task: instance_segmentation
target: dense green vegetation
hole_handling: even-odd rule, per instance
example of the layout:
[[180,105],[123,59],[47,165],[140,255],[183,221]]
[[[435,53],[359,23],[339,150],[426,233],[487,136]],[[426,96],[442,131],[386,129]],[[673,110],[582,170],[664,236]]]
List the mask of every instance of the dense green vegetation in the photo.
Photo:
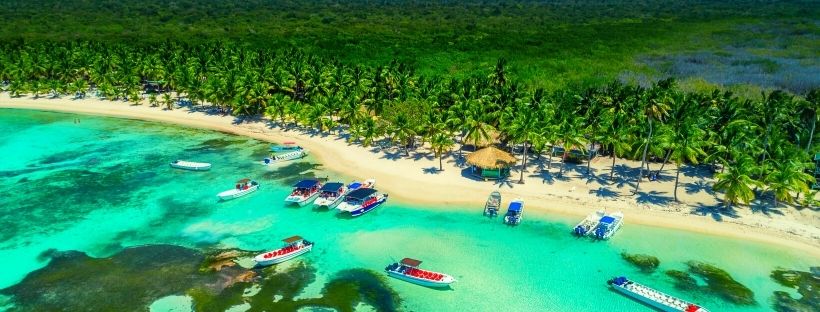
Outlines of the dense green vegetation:
[[[537,1],[473,0],[446,1],[416,0],[269,0],[223,1],[216,0],[138,1],[31,0],[0,2],[0,40],[55,41],[87,40],[147,44],[169,41],[196,44],[223,41],[237,42],[245,46],[272,48],[276,50],[298,48],[308,53],[338,59],[344,63],[371,66],[385,65],[395,59],[414,68],[419,74],[463,78],[492,66],[500,58],[508,59],[509,77],[529,87],[542,87],[551,92],[567,86],[599,86],[619,77],[644,83],[666,76],[687,77],[683,83],[687,89],[709,89],[716,83],[758,85],[791,89],[798,93],[805,91],[799,81],[809,79],[810,73],[797,73],[781,64],[781,58],[817,67],[820,26],[816,23],[820,8],[816,1],[725,1],[691,0],[680,1],[570,0]],[[705,51],[736,56],[722,61],[730,68],[771,71],[771,75],[788,75],[788,82],[736,81],[716,78],[705,81],[696,74],[691,78],[685,69],[673,68],[676,58],[682,58],[685,66],[707,63],[718,56],[703,60],[683,53]],[[653,57],[651,62],[641,62],[642,56]],[[744,91],[744,96],[758,93]]]

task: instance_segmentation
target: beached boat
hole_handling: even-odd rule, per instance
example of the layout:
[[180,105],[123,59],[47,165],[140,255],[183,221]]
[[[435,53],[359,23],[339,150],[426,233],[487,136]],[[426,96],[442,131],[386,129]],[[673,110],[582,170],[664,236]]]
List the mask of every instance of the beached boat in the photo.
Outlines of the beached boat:
[[307,151],[303,149],[292,151],[286,153],[280,154],[273,154],[269,157],[263,159],[263,164],[268,165],[304,158],[307,154]]
[[314,243],[308,241],[299,236],[294,236],[283,240],[286,245],[281,248],[258,255],[254,259],[257,265],[264,266],[280,263],[297,257],[312,250]]
[[616,277],[607,282],[611,287],[621,293],[662,311],[669,312],[708,312],[708,310],[693,303],[677,298],[630,280],[625,277]]
[[375,184],[376,180],[372,178],[364,181],[365,182],[354,181],[347,185],[348,192],[349,191],[353,191],[362,188],[373,188]]
[[523,208],[524,204],[522,199],[515,199],[509,203],[507,214],[505,214],[504,223],[511,225],[516,225],[520,223],[522,216]]
[[222,200],[228,200],[238,198],[254,192],[258,190],[259,184],[255,181],[246,178],[238,181],[234,189],[228,190],[221,192],[216,195]]
[[456,280],[450,275],[421,269],[417,268],[421,263],[421,261],[409,258],[403,258],[400,262],[392,263],[385,268],[386,273],[390,276],[399,279],[420,285],[430,287],[440,288],[447,287]]
[[320,190],[320,193],[314,202],[314,205],[321,207],[325,207],[332,208],[339,204],[344,197],[348,190],[344,183],[335,182],[326,183]]
[[389,195],[380,193],[376,189],[370,188],[360,188],[354,191],[353,191],[346,195],[344,201],[337,206],[336,208],[344,212],[349,212],[354,217],[360,216],[374,209],[384,203],[387,199]]
[[293,186],[293,190],[289,196],[285,200],[286,203],[293,203],[302,206],[312,202],[319,194],[319,190],[322,186],[321,181],[309,179],[300,181]]
[[198,171],[203,171],[211,169],[211,164],[202,162],[196,162],[180,160],[177,160],[170,163],[170,166],[174,168],[187,170]]
[[302,147],[298,145],[297,146],[295,142],[285,142],[281,145],[274,145],[270,147],[271,152],[285,152],[301,150],[303,149]]
[[597,226],[594,231],[594,237],[598,239],[608,239],[614,235],[618,231],[622,225],[624,216],[621,212],[616,212],[611,214],[607,214],[600,218],[599,222]]
[[574,229],[574,234],[578,236],[585,236],[591,234],[596,227],[597,227],[599,223],[601,218],[605,215],[603,211],[597,211],[590,214],[577,225]]
[[497,191],[493,191],[489,196],[485,204],[484,211],[484,215],[487,216],[493,217],[497,216],[501,203],[501,194]]

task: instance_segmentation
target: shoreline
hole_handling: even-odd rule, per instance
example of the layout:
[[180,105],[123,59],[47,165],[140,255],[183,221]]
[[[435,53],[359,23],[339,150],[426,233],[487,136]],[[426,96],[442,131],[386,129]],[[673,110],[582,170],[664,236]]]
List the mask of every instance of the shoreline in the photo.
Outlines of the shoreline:
[[[454,157],[445,157],[445,171],[436,173],[439,161],[422,148],[405,157],[404,152],[391,149],[386,151],[371,147],[365,148],[346,141],[334,134],[309,134],[299,129],[287,130],[271,127],[267,119],[237,122],[234,116],[211,115],[182,108],[168,111],[157,107],[93,99],[73,100],[66,98],[10,98],[6,92],[0,95],[0,108],[41,110],[160,122],[245,136],[268,142],[296,141],[310,151],[324,169],[348,176],[376,177],[381,189],[400,201],[418,204],[450,205],[455,204],[480,210],[488,194],[495,189],[501,191],[505,202],[516,197],[524,198],[527,207],[544,215],[556,214],[580,219],[597,209],[622,210],[626,216],[626,222],[741,239],[750,239],[763,243],[804,250],[813,257],[820,258],[820,216],[809,209],[798,211],[790,206],[776,211],[785,214],[771,217],[761,212],[754,213],[747,206],[736,209],[737,217],[720,216],[702,209],[696,214],[697,206],[708,207],[714,204],[714,196],[702,190],[688,194],[683,185],[678,191],[686,204],[638,202],[632,197],[620,194],[631,189],[629,181],[599,185],[574,171],[566,171],[565,178],[543,177],[543,173],[536,172],[537,166],[535,161],[530,162],[524,184],[515,184],[520,172],[513,168],[510,183],[480,182],[463,176],[462,169],[454,163]],[[612,158],[598,157],[591,166],[598,176],[608,176]],[[655,183],[642,183],[642,191],[671,193],[671,182]],[[604,188],[616,195],[597,196],[593,193]],[[637,167],[629,161],[618,159],[618,165],[628,164]],[[667,165],[665,175],[674,169],[674,165]],[[557,173],[559,164],[553,163],[552,172]]]

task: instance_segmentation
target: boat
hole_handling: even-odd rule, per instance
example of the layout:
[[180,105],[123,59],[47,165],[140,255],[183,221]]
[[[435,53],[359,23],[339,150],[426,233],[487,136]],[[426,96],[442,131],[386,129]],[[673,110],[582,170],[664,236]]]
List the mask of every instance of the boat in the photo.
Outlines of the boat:
[[501,201],[501,194],[497,191],[493,191],[488,198],[485,204],[484,211],[484,215],[487,216],[493,217],[497,216],[500,207]]
[[303,149],[298,149],[300,150],[296,150],[281,154],[273,154],[269,157],[263,159],[263,164],[267,165],[271,165],[277,163],[289,161],[303,158],[307,155],[307,151]]
[[344,183],[336,182],[330,182],[332,183],[327,183],[320,189],[320,193],[314,202],[314,205],[321,207],[325,207],[332,208],[339,204],[344,197],[344,195],[348,193],[348,189]]
[[385,202],[388,198],[388,194],[383,194],[372,188],[360,188],[347,194],[343,202],[339,204],[336,208],[343,212],[349,212],[351,216],[356,217],[364,214],[372,210]]
[[281,248],[258,255],[253,260],[260,266],[265,266],[279,263],[290,260],[310,251],[313,247],[314,243],[308,241],[299,236],[293,236],[282,240],[286,244]]
[[695,304],[672,296],[630,280],[625,277],[616,277],[607,282],[612,288],[625,295],[662,311],[669,312],[708,312],[708,310]]
[[259,184],[255,181],[246,178],[238,181],[234,189],[228,190],[221,192],[216,195],[222,200],[228,200],[238,198],[254,192],[258,190]]
[[412,283],[428,287],[433,287],[438,288],[449,287],[449,285],[456,281],[452,276],[446,274],[420,269],[418,267],[422,261],[409,258],[405,258],[398,262],[392,263],[385,268],[386,273],[392,277]]
[[303,148],[295,143],[296,142],[285,142],[281,145],[274,145],[270,147],[271,152],[280,152],[291,151],[302,150]]
[[622,225],[624,215],[620,212],[616,212],[612,214],[606,214],[600,218],[599,222],[593,233],[594,237],[598,239],[608,239],[614,235],[618,231]]
[[187,170],[198,171],[205,171],[211,169],[211,164],[202,162],[196,162],[180,160],[176,160],[172,162],[171,161],[170,166],[174,168]]
[[370,188],[374,187],[376,180],[372,178],[368,179],[363,182],[354,181],[347,185],[348,191],[352,191],[356,190],[360,188]]
[[516,225],[520,223],[522,215],[523,207],[524,204],[522,199],[518,198],[510,202],[507,212],[504,219],[504,223],[511,225]]
[[578,236],[585,236],[591,234],[598,225],[600,220],[604,215],[604,211],[597,211],[590,214],[577,225],[574,229],[574,234]]
[[293,186],[293,190],[289,196],[285,200],[286,203],[293,203],[302,206],[312,202],[319,194],[319,190],[322,186],[322,183],[317,180],[309,179],[300,181]]

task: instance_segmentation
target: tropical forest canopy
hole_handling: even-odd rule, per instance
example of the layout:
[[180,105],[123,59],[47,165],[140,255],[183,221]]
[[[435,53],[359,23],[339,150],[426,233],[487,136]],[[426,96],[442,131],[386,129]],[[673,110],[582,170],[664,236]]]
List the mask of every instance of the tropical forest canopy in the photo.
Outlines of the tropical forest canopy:
[[[814,183],[812,156],[820,151],[815,135],[820,103],[820,85],[807,80],[800,91],[770,89],[747,96],[708,84],[697,88],[684,88],[675,77],[639,83],[622,79],[616,73],[636,47],[656,45],[666,35],[673,37],[682,30],[669,25],[711,23],[724,17],[751,20],[796,18],[818,9],[811,5],[799,9],[791,3],[755,3],[742,6],[728,2],[674,4],[655,2],[600,4],[593,2],[408,2],[227,2],[142,2],[70,1],[53,4],[42,1],[5,2],[2,13],[13,27],[0,30],[0,79],[4,90],[12,96],[84,97],[87,93],[110,100],[123,100],[173,108],[176,96],[189,99],[192,105],[216,106],[223,112],[241,116],[267,115],[282,125],[298,125],[326,132],[343,131],[366,146],[383,137],[405,149],[415,146],[428,147],[440,158],[448,154],[456,142],[473,146],[497,136],[503,145],[524,145],[523,151],[544,152],[560,146],[566,160],[572,150],[579,151],[583,162],[588,148],[600,145],[600,154],[641,161],[639,177],[655,171],[648,162],[676,163],[676,176],[685,165],[710,164],[716,169],[715,189],[725,194],[725,204],[748,203],[760,195],[791,203],[800,198],[803,205],[814,205],[810,188]],[[800,36],[817,39],[817,20],[808,18],[811,25]],[[581,63],[562,69],[548,64],[565,61]],[[534,39],[541,35],[553,38],[550,44]],[[614,157],[610,178],[616,178]],[[28,14],[32,21],[16,23]],[[595,53],[613,54],[611,60]],[[609,31],[615,38],[600,35]]]

